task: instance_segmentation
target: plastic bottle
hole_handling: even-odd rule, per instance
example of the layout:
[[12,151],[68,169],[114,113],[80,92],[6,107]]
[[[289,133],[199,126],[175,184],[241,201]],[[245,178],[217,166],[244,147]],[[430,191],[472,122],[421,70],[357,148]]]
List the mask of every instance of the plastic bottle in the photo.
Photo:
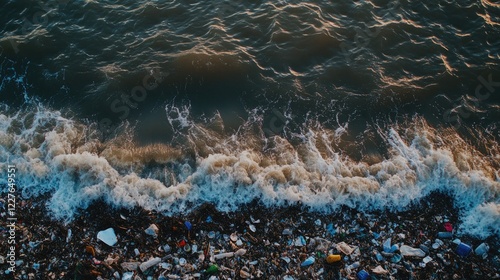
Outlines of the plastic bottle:
[[143,271],[143,272],[149,268],[158,264],[161,262],[161,258],[157,257],[155,258],[153,258],[145,262],[141,263],[139,267],[140,267],[141,271]]
[[453,237],[453,233],[451,232],[438,232],[438,237],[440,238],[447,239],[451,239]]

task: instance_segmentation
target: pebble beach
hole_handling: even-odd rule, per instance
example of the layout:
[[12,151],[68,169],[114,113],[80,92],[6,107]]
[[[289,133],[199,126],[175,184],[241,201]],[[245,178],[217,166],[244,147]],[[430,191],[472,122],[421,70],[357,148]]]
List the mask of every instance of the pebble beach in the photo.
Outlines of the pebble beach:
[[[460,222],[451,199],[445,195],[434,193],[402,212],[395,213],[385,212],[364,213],[344,207],[336,213],[327,215],[311,212],[299,205],[273,209],[264,208],[256,203],[250,204],[236,212],[221,213],[208,203],[183,216],[168,217],[156,212],[142,209],[112,209],[103,202],[96,202],[68,224],[52,220],[46,212],[43,198],[19,202],[20,216],[16,227],[18,253],[14,273],[8,271],[8,258],[3,255],[1,261],[2,279],[219,279],[484,279],[500,279],[500,255],[498,239],[494,236],[484,240],[456,234],[454,229]],[[2,239],[7,238],[8,230],[2,227]],[[0,250],[7,252],[8,244],[1,243]]]

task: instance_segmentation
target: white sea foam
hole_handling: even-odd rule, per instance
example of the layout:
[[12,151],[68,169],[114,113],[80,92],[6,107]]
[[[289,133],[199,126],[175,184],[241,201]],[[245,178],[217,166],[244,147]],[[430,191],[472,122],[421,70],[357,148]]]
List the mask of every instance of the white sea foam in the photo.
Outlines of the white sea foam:
[[[331,212],[344,205],[364,210],[381,209],[400,210],[434,191],[450,193],[461,210],[461,232],[471,234],[482,238],[493,235],[500,235],[500,185],[497,152],[494,148],[489,155],[481,154],[451,131],[433,129],[420,119],[413,119],[412,125],[404,128],[396,126],[385,130],[378,128],[390,150],[385,159],[374,163],[353,160],[341,152],[339,131],[320,128],[308,129],[296,137],[294,143],[278,136],[266,138],[250,129],[254,123],[247,123],[234,135],[223,135],[189,119],[188,108],[176,111],[175,119],[185,131],[178,131],[185,152],[196,155],[196,162],[191,163],[179,148],[163,145],[136,147],[128,141],[119,141],[123,136],[104,143],[99,142],[89,127],[63,117],[60,113],[39,107],[35,110],[0,114],[0,184],[6,184],[6,164],[15,164],[18,169],[18,185],[24,195],[51,194],[48,206],[55,218],[70,221],[79,210],[87,208],[93,200],[103,199],[112,205],[129,207],[138,206],[171,214],[188,211],[194,206],[206,202],[214,203],[221,211],[237,210],[239,206],[256,199],[270,207],[300,202],[316,211]],[[145,169],[145,163],[155,162],[156,166]],[[342,134],[348,133],[348,125],[343,125]],[[263,118],[252,116],[252,122]]]

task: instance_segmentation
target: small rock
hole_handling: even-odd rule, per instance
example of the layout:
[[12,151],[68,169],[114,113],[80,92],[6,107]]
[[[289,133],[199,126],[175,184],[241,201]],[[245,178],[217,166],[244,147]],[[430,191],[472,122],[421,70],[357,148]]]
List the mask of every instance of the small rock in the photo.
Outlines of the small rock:
[[238,239],[238,235],[236,233],[232,233],[230,236],[231,241],[236,242]]
[[242,269],[241,269],[239,274],[241,278],[245,279],[250,278],[251,278],[251,274],[249,272]]
[[145,231],[145,233],[149,235],[155,237],[153,238],[157,238],[158,232],[159,232],[159,228],[154,224],[151,224]]
[[321,226],[322,225],[322,221],[319,219],[318,218],[315,222],[316,227],[317,226]]
[[245,254],[246,254],[247,250],[245,249],[240,249],[235,252],[234,253],[235,256],[241,256]]

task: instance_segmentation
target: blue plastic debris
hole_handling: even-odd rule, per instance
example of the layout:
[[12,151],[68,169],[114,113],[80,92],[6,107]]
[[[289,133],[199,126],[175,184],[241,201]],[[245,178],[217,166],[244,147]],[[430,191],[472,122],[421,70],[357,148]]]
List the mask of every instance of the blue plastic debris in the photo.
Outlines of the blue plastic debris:
[[315,258],[312,256],[308,258],[303,262],[301,263],[301,267],[309,266],[310,265],[314,263],[315,262]]
[[331,222],[329,225],[328,223],[326,230],[327,228],[327,230],[332,236],[336,234],[336,230]]
[[212,221],[212,217],[211,216],[207,216],[206,221],[207,223],[211,223]]
[[457,248],[456,251],[457,254],[463,257],[467,257],[471,252],[472,250],[471,246],[468,245],[464,243],[460,243]]
[[188,231],[190,231],[192,229],[192,225],[189,221],[185,221],[185,223],[184,223]]
[[358,272],[357,275],[358,279],[361,280],[366,280],[370,278],[370,275],[364,270],[362,270]]

